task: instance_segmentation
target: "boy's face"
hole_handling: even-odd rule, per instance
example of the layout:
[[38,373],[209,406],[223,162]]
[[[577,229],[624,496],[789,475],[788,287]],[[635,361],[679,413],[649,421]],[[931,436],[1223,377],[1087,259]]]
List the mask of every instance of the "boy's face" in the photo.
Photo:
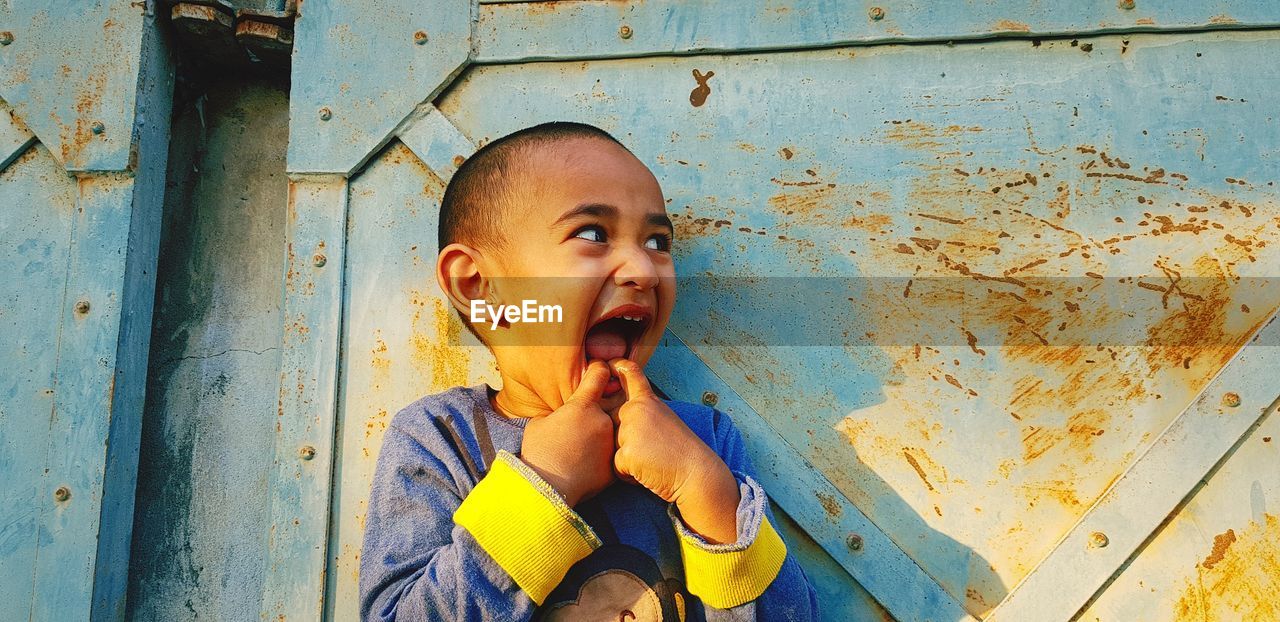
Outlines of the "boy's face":
[[[539,305],[560,305],[563,322],[538,323],[512,322],[493,331],[487,326],[475,325],[478,332],[486,333],[505,380],[514,380],[534,392],[545,405],[557,409],[576,390],[589,360],[627,358],[643,366],[652,354],[670,316],[676,298],[675,273],[670,248],[673,231],[658,181],[638,159],[616,144],[602,139],[572,139],[539,148],[509,190],[511,203],[502,225],[506,241],[504,248],[486,253],[497,301],[509,305],[535,299]],[[610,412],[626,401],[617,378],[612,378],[600,404]]]

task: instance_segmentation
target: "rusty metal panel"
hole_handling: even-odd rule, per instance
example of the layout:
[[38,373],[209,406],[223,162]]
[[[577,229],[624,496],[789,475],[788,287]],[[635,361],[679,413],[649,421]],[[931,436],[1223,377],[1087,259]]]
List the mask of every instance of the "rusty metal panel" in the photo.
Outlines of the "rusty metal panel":
[[0,507],[0,583],[7,614],[27,620],[116,619],[123,617],[155,266],[167,147],[172,68],[146,4],[124,2],[62,3],[9,2],[0,9],[0,96],[3,100],[4,162],[0,243],[12,282],[6,285],[0,333],[4,359],[17,365],[0,402]]
[[875,2],[840,3],[827,0],[739,0],[731,3],[714,0],[654,0],[643,2],[481,0],[476,31],[477,62],[512,62],[546,59],[575,59],[821,47],[899,42],[950,42],[1004,36],[1073,36],[1114,32],[1169,31],[1280,26],[1280,7],[1273,3],[1242,0],[1160,0],[1091,0],[1068,2],[940,2],[929,0],[886,0]]
[[295,31],[290,100],[291,132],[288,161],[290,172],[351,174],[392,137],[395,129],[409,118],[419,104],[432,99],[470,59],[473,0],[401,0],[381,3],[375,11],[360,3],[342,2],[313,3],[300,6]]
[[1231,454],[1160,529],[1103,593],[1080,614],[1079,621],[1131,621],[1280,620],[1280,522],[1277,500],[1280,496],[1280,421],[1273,402],[1262,420],[1244,436]]
[[0,5],[0,45],[0,96],[13,107],[54,156],[68,171],[118,171],[129,166],[134,137],[140,70],[145,71],[143,41],[150,10],[147,3],[114,0],[76,3],[15,0]]
[[[1246,80],[1228,69],[1239,58],[1280,56],[1279,40],[1266,32],[1113,36],[1074,40],[985,42],[947,47],[881,47],[770,54],[490,66],[474,68],[436,105],[478,144],[538,121],[565,118],[597,123],[619,135],[661,178],[680,226],[679,269],[689,279],[671,328],[853,502],[976,616],[997,605],[1280,303],[1268,280],[1277,265],[1273,152],[1278,130],[1264,103],[1277,78],[1266,61]],[[775,279],[753,288],[742,276],[832,278],[834,294],[800,299],[822,312],[815,317],[795,309],[796,290]],[[858,338],[845,342],[788,333],[790,327],[816,328],[826,319]],[[483,102],[518,98],[523,107],[496,109]]]

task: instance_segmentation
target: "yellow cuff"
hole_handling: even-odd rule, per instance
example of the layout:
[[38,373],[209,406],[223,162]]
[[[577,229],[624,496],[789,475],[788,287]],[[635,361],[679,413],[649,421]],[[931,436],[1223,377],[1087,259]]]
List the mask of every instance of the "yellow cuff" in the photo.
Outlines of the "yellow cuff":
[[561,581],[571,566],[601,546],[601,542],[583,519],[567,506],[553,488],[514,455],[500,450],[490,469],[454,513],[453,521],[468,530],[480,545],[536,604],[541,605],[547,596]]
[[748,545],[716,545],[709,547],[681,534],[680,543],[686,578],[686,589],[707,604],[718,609],[727,609],[754,600],[760,596],[776,577],[782,566],[787,553],[785,545],[766,517],[761,516],[761,523],[755,539]]

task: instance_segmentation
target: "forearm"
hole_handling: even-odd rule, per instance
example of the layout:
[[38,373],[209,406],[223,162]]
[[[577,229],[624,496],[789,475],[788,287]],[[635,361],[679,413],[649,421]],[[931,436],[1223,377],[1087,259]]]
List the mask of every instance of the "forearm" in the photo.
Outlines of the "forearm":
[[686,526],[709,543],[714,544],[733,542],[738,538],[737,510],[741,500],[739,484],[727,467],[717,456],[714,461],[696,470],[678,491],[674,501]]

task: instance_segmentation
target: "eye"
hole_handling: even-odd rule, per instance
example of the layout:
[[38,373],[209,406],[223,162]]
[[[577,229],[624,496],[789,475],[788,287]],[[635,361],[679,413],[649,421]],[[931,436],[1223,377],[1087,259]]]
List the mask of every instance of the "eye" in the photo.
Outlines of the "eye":
[[668,252],[671,248],[672,240],[671,236],[667,234],[656,234],[645,240],[645,247],[652,250],[656,250],[664,252]]
[[588,225],[577,230],[573,233],[572,237],[599,243],[605,242],[605,233],[603,228],[597,225]]

